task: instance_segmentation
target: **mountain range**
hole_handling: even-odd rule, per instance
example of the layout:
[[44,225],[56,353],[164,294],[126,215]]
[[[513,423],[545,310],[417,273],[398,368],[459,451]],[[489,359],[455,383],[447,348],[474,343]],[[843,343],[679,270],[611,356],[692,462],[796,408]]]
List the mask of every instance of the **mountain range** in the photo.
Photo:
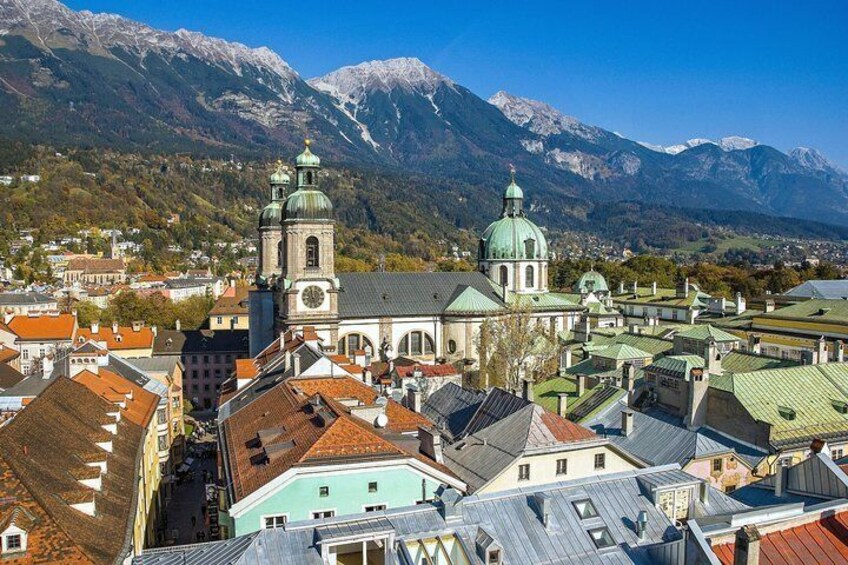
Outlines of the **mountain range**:
[[[71,10],[55,0],[0,0],[0,137],[28,142],[158,153],[176,152],[269,159],[298,152],[304,137],[314,138],[316,151],[338,165],[430,176],[455,183],[466,197],[486,189],[494,200],[502,189],[509,164],[515,165],[527,190],[531,212],[544,217],[551,227],[562,229],[584,224],[594,208],[608,201],[622,201],[694,209],[730,210],[798,218],[848,226],[848,175],[814,149],[797,148],[787,152],[737,135],[716,140],[694,139],[667,147],[636,141],[569,117],[547,104],[500,91],[487,100],[414,58],[366,62],[306,81],[276,53],[183,30],[168,33],[119,16]],[[416,198],[439,198],[436,193]]]

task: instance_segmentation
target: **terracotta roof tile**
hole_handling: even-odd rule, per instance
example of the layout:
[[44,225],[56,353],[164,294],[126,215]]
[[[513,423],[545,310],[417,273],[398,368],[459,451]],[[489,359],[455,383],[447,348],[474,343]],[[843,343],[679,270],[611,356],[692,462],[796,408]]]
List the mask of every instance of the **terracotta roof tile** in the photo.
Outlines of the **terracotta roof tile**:
[[[159,402],[159,397],[134,383],[107,369],[100,367],[97,375],[87,370],[75,375],[73,380],[82,384],[99,396],[112,403],[124,402],[126,407],[122,409],[122,414],[134,424],[147,428]],[[131,394],[131,398],[127,398],[127,394]]]
[[97,333],[92,332],[91,328],[79,328],[77,331],[77,341],[80,343],[87,340],[91,340],[100,343],[105,343],[105,347],[111,351],[117,351],[131,349],[143,349],[152,348],[155,337],[151,327],[140,327],[137,332],[131,327],[119,327],[116,334],[111,326],[99,326]]
[[401,366],[397,366],[395,369],[399,377],[404,378],[411,377],[416,370],[420,370],[423,377],[441,377],[462,374],[453,365],[447,364],[428,365],[422,364],[423,365]]
[[125,267],[123,259],[93,258],[76,258],[69,261],[67,267],[67,271],[81,271],[92,274],[103,274],[124,271]]
[[235,362],[235,375],[237,379],[254,379],[259,373],[259,368],[254,359],[237,359]]
[[231,315],[244,315],[248,314],[248,300],[249,296],[247,287],[229,287],[227,292],[220,297],[210,311],[208,316]]
[[14,317],[8,325],[11,331],[15,333],[21,340],[29,341],[44,340],[69,340],[73,338],[76,327],[76,318],[70,314],[61,314],[55,315],[44,314],[36,316],[22,315]]

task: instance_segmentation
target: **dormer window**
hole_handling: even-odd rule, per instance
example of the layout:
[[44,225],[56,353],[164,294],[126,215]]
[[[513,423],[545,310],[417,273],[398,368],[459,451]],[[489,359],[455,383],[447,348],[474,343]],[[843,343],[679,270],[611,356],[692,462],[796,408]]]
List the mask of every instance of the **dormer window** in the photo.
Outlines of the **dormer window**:
[[488,551],[486,561],[487,565],[501,565],[502,561],[502,554],[500,549],[492,549]]
[[593,529],[588,531],[591,538],[597,548],[602,549],[612,547],[616,544],[615,543],[607,527]]
[[596,517],[599,515],[594,505],[590,499],[576,500],[572,503],[580,518],[580,519],[584,520]]
[[20,533],[13,534],[8,534],[3,536],[3,553],[9,553],[25,551],[24,535]]

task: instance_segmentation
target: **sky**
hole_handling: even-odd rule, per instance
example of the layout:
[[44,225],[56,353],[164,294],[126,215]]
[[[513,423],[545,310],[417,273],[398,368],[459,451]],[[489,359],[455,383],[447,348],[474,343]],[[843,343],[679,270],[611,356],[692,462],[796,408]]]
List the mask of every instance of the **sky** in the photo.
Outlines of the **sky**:
[[700,2],[560,1],[537,0],[534,4],[470,0],[451,2],[237,0],[66,0],[72,9],[117,13],[171,32],[182,27],[256,47],[269,46],[306,79],[367,60],[414,56],[484,98],[500,90],[543,101],[569,115],[637,140],[670,146],[695,137],[717,138],[736,134],[786,150],[797,146],[816,147],[845,170],[848,162],[848,1],[813,1],[802,2],[745,0]]

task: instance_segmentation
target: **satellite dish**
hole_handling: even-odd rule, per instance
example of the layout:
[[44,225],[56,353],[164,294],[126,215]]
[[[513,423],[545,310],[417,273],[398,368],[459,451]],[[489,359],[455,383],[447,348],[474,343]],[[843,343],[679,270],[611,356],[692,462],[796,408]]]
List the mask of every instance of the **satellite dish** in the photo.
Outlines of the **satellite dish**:
[[376,427],[380,428],[384,428],[387,426],[388,422],[388,417],[384,414],[379,414],[376,419],[375,423]]

